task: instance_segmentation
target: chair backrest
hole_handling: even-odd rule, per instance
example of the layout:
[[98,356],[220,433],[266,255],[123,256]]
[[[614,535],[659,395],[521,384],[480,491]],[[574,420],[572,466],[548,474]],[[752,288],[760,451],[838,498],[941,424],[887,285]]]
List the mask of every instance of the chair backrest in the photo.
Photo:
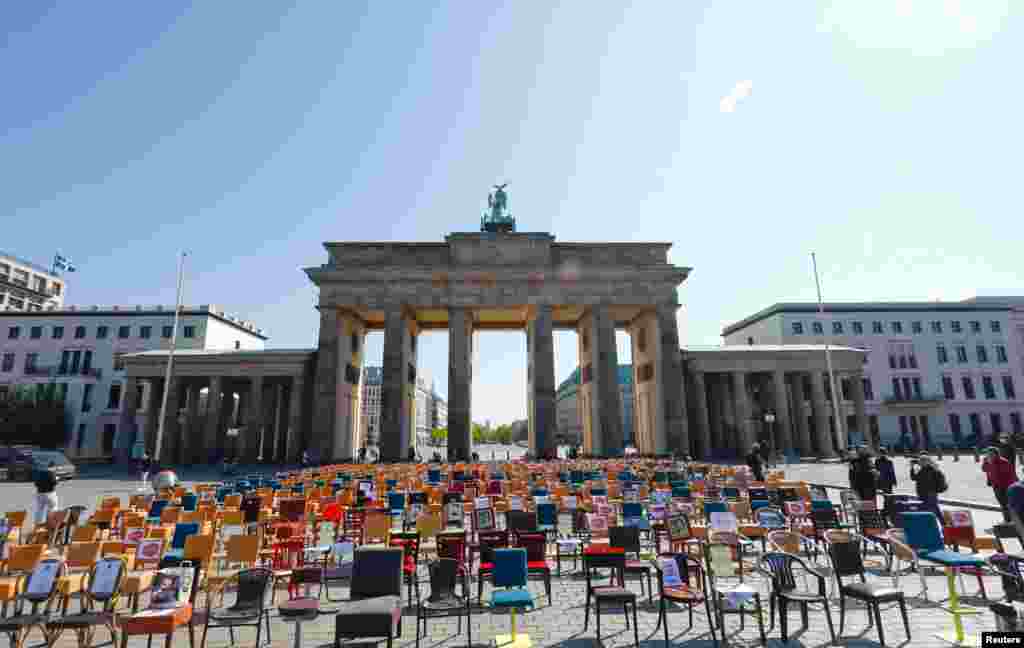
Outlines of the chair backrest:
[[927,552],[941,550],[945,546],[941,527],[935,514],[930,512],[909,512],[903,514],[903,526],[905,534],[906,542],[914,550]]
[[430,593],[428,600],[433,602],[454,596],[460,562],[454,559],[441,557],[429,564]]
[[640,543],[640,530],[636,527],[614,526],[609,529],[609,544],[613,547],[620,547],[626,550],[627,553],[639,553],[641,548]]
[[509,535],[507,531],[496,530],[482,531],[478,533],[478,539],[480,550],[480,562],[493,563],[493,559],[494,553],[497,549],[507,547],[509,542]]
[[691,530],[688,515],[681,513],[675,513],[668,516],[666,521],[668,529],[669,537],[670,541],[681,541],[691,538]]
[[457,561],[462,564],[465,560],[466,554],[466,538],[464,533],[442,533],[437,536],[436,544],[437,548],[437,555],[442,558],[449,558]]
[[519,546],[526,550],[528,562],[541,562],[546,560],[546,551],[547,547],[546,536],[544,533],[529,533],[526,532],[517,534],[517,542]]
[[34,606],[48,601],[57,593],[59,579],[65,572],[64,562],[58,559],[45,559],[38,561],[29,574],[21,598],[33,604]]
[[800,563],[800,559],[793,554],[781,552],[770,552],[763,555],[760,560],[760,564],[771,574],[774,591],[789,591],[796,588],[796,581],[793,569],[793,563]]
[[544,525],[557,525],[557,509],[555,504],[549,502],[537,504],[536,510],[538,523]]
[[11,547],[7,567],[7,573],[26,572],[33,570],[42,558],[46,550],[47,546],[43,544],[29,544],[27,545],[16,545]]
[[786,520],[781,510],[774,507],[766,506],[758,509],[755,514],[758,525],[767,530],[782,529],[786,527]]
[[97,527],[89,525],[76,527],[72,533],[72,542],[91,542],[97,540],[100,535],[100,531]]
[[519,548],[504,548],[494,550],[494,559],[493,582],[494,587],[519,588],[526,586],[527,578],[527,553],[525,549]]
[[216,537],[212,534],[204,534],[206,535],[193,534],[186,537],[183,555],[185,560],[190,560],[207,568],[211,565],[216,542]]
[[861,533],[866,535],[871,531],[883,531],[887,529],[888,525],[883,512],[876,509],[861,508],[857,511],[858,525]]
[[1020,602],[1024,601],[1024,557],[1010,555],[1003,553],[992,554],[987,559],[989,563],[1001,577],[1006,600]]
[[537,517],[535,513],[524,511],[508,511],[506,514],[506,527],[511,531],[524,531],[526,532],[537,530]]
[[705,500],[704,505],[704,510],[706,518],[709,522],[712,513],[723,513],[728,512],[728,504],[723,501],[709,501]]
[[859,576],[864,574],[864,567],[861,555],[861,544],[859,539],[853,538],[847,542],[829,542],[828,547],[829,555],[834,574],[838,580],[845,576]]
[[147,517],[159,519],[160,518],[165,507],[169,504],[169,500],[165,499],[154,499],[150,505]]
[[102,542],[75,542],[68,547],[65,558],[66,563],[66,567],[73,569],[78,568],[91,568],[101,556]]
[[403,550],[396,547],[360,547],[355,550],[350,590],[352,598],[366,598],[384,596],[401,596]]
[[175,526],[170,545],[170,549],[184,549],[186,540],[188,536],[198,534],[200,525],[197,523],[180,523]]
[[775,550],[795,554],[799,553],[801,549],[801,543],[802,535],[796,532],[785,530],[775,530],[768,533],[768,541]]
[[127,565],[124,558],[119,556],[113,556],[100,559],[94,564],[90,573],[86,594],[91,601],[100,605],[104,611],[113,610],[116,606],[118,596],[121,590],[122,584],[127,574]]

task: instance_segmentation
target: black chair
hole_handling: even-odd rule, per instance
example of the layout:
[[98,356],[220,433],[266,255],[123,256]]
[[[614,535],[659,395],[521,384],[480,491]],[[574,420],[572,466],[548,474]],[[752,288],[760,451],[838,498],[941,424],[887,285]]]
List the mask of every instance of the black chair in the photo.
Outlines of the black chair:
[[[908,640],[911,639],[911,635],[904,593],[900,590],[888,585],[868,583],[865,575],[865,571],[861,556],[859,540],[855,539],[849,542],[835,542],[829,544],[828,549],[834,575],[838,586],[840,599],[840,635],[842,635],[845,617],[845,601],[847,597],[863,601],[868,607],[869,628],[872,623],[872,613],[877,624],[880,645],[885,645],[884,631],[881,618],[880,603],[897,602],[900,608]],[[849,576],[859,576],[859,582],[844,584],[842,578]]]
[[506,527],[509,532],[513,534],[524,532],[528,533],[537,531],[537,517],[536,513],[525,511],[517,511],[511,510],[506,512]]
[[[35,567],[27,576],[23,575],[18,578],[24,581],[24,586],[17,589],[22,592],[16,600],[15,611],[12,616],[0,618],[0,634],[8,634],[12,648],[22,648],[28,635],[34,627],[39,629],[49,645],[51,633],[48,625],[51,620],[51,611],[57,597],[59,579],[65,574],[65,566],[62,560],[46,559],[38,562]],[[30,605],[30,610],[26,612],[24,608],[25,604]]]
[[1024,557],[1017,555],[998,553],[988,557],[987,561],[991,569],[1001,577],[1005,599],[1009,602],[1024,602]]
[[97,627],[106,627],[111,636],[111,645],[117,646],[116,610],[121,586],[128,571],[126,561],[120,557],[108,557],[97,561],[90,571],[87,587],[82,598],[82,610],[76,614],[67,614],[50,620],[47,625],[50,645],[54,645],[65,630],[72,630],[76,632],[79,646],[91,646]]
[[[770,597],[770,627],[774,627],[774,617],[776,602],[779,607],[781,637],[783,642],[788,641],[788,627],[787,608],[789,603],[800,604],[803,626],[806,630],[809,624],[809,606],[813,603],[819,603],[823,605],[833,644],[836,639],[826,591],[825,577],[800,557],[791,554],[779,552],[771,552],[762,556],[759,562],[760,568],[770,576],[772,581],[772,591]],[[793,566],[798,564],[808,575],[817,581],[818,587],[816,592],[798,589]]]
[[349,600],[335,616],[335,640],[336,646],[343,639],[378,637],[386,637],[388,648],[392,646],[394,638],[401,636],[401,611],[403,549],[395,547],[360,547],[355,550]]
[[991,530],[996,541],[997,551],[1000,553],[1016,553],[1011,549],[1006,547],[1003,542],[1005,540],[1016,540],[1024,549],[1024,539],[1021,538],[1014,524],[1010,523],[1000,523],[994,525]]
[[[458,620],[458,633],[461,634],[461,619],[464,614],[467,618],[467,646],[472,646],[471,617],[470,600],[467,594],[466,574],[465,570],[461,570],[459,561],[449,558],[441,558],[429,564],[430,594],[426,600],[417,601],[417,625],[416,644],[418,648],[420,641],[420,622],[423,627],[423,636],[427,635],[427,619],[431,618],[457,616]],[[463,596],[458,596],[455,591],[456,583],[461,580]]]
[[[655,564],[658,580],[659,596],[660,600],[658,621],[655,630],[664,623],[665,646],[669,646],[669,639],[667,623],[667,606],[669,602],[685,604],[688,608],[689,618],[688,630],[693,628],[693,609],[695,605],[704,604],[713,641],[717,643],[713,616],[710,606],[710,600],[705,573],[700,561],[684,553],[661,554],[659,560],[675,560],[681,583],[672,585],[666,584],[663,569],[659,564]],[[689,573],[695,572],[694,577]]]
[[[609,528],[609,546],[624,548],[626,556],[624,571],[627,575],[636,574],[646,578],[647,582],[646,594],[648,594],[649,602],[653,603],[653,590],[651,586],[651,575],[652,567],[649,562],[640,560],[641,544],[640,529],[636,527],[626,527],[617,526]],[[640,578],[641,594],[644,594],[644,580]]]
[[[625,615],[627,630],[629,626],[628,608],[632,605],[633,625],[636,645],[639,646],[636,593],[622,586],[624,581],[625,553],[610,554],[584,554],[583,559],[587,580],[584,631],[588,627],[591,598],[594,602],[597,628],[597,642],[601,641],[600,625],[602,605],[622,607]],[[594,585],[593,581],[595,569],[610,569],[609,585]]]
[[260,647],[261,627],[265,620],[268,642],[271,636],[270,618],[264,603],[267,590],[273,578],[272,570],[263,568],[255,568],[241,571],[231,578],[238,583],[234,605],[210,609],[211,597],[207,596],[207,610],[200,647],[204,647],[209,628],[227,628],[233,645],[235,642],[234,629],[240,627],[256,627],[256,645]]

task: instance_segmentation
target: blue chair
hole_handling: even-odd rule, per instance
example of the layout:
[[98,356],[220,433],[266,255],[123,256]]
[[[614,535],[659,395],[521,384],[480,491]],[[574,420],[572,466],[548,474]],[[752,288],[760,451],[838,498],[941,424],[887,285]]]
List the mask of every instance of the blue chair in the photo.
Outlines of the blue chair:
[[441,479],[441,473],[440,469],[429,469],[428,472],[428,479],[427,479],[430,484],[436,484],[440,483]]
[[820,510],[830,510],[834,508],[833,504],[830,500],[814,499],[811,502],[811,511]]
[[761,508],[767,507],[771,505],[770,500],[766,499],[752,499],[750,502],[751,508],[751,512],[755,513]]
[[300,496],[304,494],[304,484],[296,484],[298,485],[293,485],[292,490],[293,495],[300,495]]
[[163,509],[168,505],[169,500],[163,499],[155,500],[151,503],[150,508],[147,514],[147,521],[153,523],[159,523],[160,521]]
[[199,523],[178,523],[175,526],[170,545],[164,555],[164,559],[161,563],[161,567],[170,566],[174,566],[180,562],[184,555],[184,551],[186,540],[188,536],[198,534],[200,527]]
[[650,525],[644,514],[643,504],[635,502],[624,502],[622,506],[623,525],[628,527],[632,526],[644,531],[650,531]]
[[554,503],[541,503],[536,505],[537,521],[537,529],[549,535],[556,534],[558,524],[556,507]]
[[729,511],[727,503],[720,501],[705,501],[704,506],[705,517],[707,521],[710,521],[710,517],[712,513],[724,513]]
[[389,513],[392,518],[400,518],[404,515],[406,498],[404,493],[399,493],[389,492],[387,496]]
[[672,497],[680,499],[689,499],[691,495],[691,492],[688,486],[672,486]]
[[724,498],[731,499],[738,499],[740,494],[739,488],[735,487],[724,487],[722,490],[722,494]]
[[183,511],[188,512],[193,512],[197,510],[198,499],[198,495],[191,493],[186,493],[182,495],[181,504]]
[[953,616],[954,628],[953,632],[939,635],[942,639],[964,646],[966,636],[964,631],[961,616],[969,614],[980,614],[979,610],[960,606],[956,583],[957,570],[963,568],[982,568],[986,563],[978,554],[963,554],[946,549],[942,528],[936,515],[930,512],[907,512],[902,515],[905,540],[907,545],[916,552],[919,561],[926,561],[945,567],[950,605],[944,609]]
[[397,479],[385,479],[386,489],[389,491],[393,490],[397,487],[398,481]]
[[495,638],[496,645],[504,647],[514,644],[514,648],[525,648],[532,645],[528,635],[518,635],[516,628],[516,611],[520,609],[533,608],[535,603],[527,587],[527,551],[522,548],[509,548],[493,550],[494,568],[492,574],[493,591],[491,601],[492,609],[508,609],[511,614],[511,635],[500,635]]
[[592,496],[607,496],[607,488],[594,488],[590,491]]
[[534,489],[530,492],[532,497],[548,497],[549,493],[548,489],[539,487]]

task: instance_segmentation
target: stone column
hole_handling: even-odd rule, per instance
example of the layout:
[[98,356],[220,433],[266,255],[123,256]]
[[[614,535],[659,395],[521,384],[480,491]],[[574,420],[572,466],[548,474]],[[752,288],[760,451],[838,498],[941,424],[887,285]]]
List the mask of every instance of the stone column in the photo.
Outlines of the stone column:
[[867,445],[874,445],[868,426],[865,403],[865,396],[862,372],[856,372],[849,377],[850,383],[851,394],[854,404],[856,427]]
[[835,456],[832,444],[832,437],[829,422],[829,415],[825,398],[823,373],[819,371],[812,371],[810,375],[812,412],[815,423],[815,443],[818,453],[823,457],[831,457]]
[[594,346],[593,381],[594,410],[600,431],[602,452],[607,457],[613,450],[620,455],[624,446],[620,395],[618,380],[618,365],[614,323],[611,319],[607,306],[601,305],[592,308],[592,323]]
[[121,442],[118,447],[123,448],[127,443],[128,456],[131,456],[132,447],[137,439],[137,426],[138,390],[139,380],[134,377],[127,377],[124,386],[124,395],[122,399],[122,409],[120,419],[120,438]]
[[692,396],[696,418],[695,438],[697,447],[693,456],[698,459],[707,459],[711,457],[712,440],[710,426],[706,386],[703,371],[694,371],[692,375],[693,381],[693,391]]
[[304,449],[302,444],[304,378],[300,374],[292,377],[288,409],[288,418],[287,437],[285,447],[285,462],[298,462]]
[[775,407],[775,436],[773,440],[776,450],[782,453],[790,451],[793,445],[792,427],[785,373],[781,371],[774,371],[772,375],[773,383],[773,391]]
[[472,347],[473,341],[473,311],[464,307],[450,307],[449,312],[449,370],[448,393],[448,461],[468,461],[472,451],[471,424]]
[[180,378],[171,378],[170,389],[168,393],[161,454],[161,460],[179,463],[184,463],[184,441],[178,421],[180,405],[180,395],[184,387],[184,380]]
[[794,445],[802,456],[808,456],[813,454],[813,449],[805,406],[806,401],[804,396],[805,384],[805,377],[803,373],[794,373],[790,377],[792,396],[792,416],[794,421],[795,435]]
[[382,461],[405,461],[409,447],[415,443],[415,402],[416,376],[415,326],[399,306],[385,310],[385,334],[382,371],[380,448]]
[[145,444],[147,452],[150,456],[153,456],[154,447],[162,395],[163,379],[158,378],[154,378],[149,380],[150,388],[148,394],[146,410],[146,421]]
[[187,448],[184,454],[186,461],[194,464],[202,462],[202,456],[205,451],[202,431],[199,426],[198,411],[200,396],[200,386],[193,381],[186,386],[186,422],[183,437],[188,439]]
[[207,396],[205,412],[205,446],[207,450],[205,459],[208,461],[216,452],[224,450],[223,436],[220,423],[223,397],[222,386],[222,378],[218,376],[211,376]]
[[274,463],[279,461],[279,452],[281,445],[280,437],[283,427],[282,419],[283,411],[283,396],[284,386],[280,382],[270,387],[272,396],[269,400],[268,407],[268,412],[265,425],[268,429],[265,438],[263,456],[265,462]]
[[264,426],[263,411],[263,392],[264,380],[262,375],[256,375],[251,378],[251,383],[246,405],[245,438],[245,457],[247,462],[255,462],[262,453],[263,430]]
[[315,381],[316,385],[314,407],[312,444],[320,457],[330,460],[346,460],[352,457],[354,440],[358,427],[358,416],[352,416],[358,399],[358,386],[362,370],[363,339],[365,334],[365,325],[356,315],[324,305],[320,311],[320,324]]
[[556,421],[554,348],[553,343],[552,310],[551,305],[537,305],[535,314],[527,326],[527,352],[529,356],[528,395],[528,417],[530,449],[535,457],[542,457],[555,448]]
[[736,416],[737,440],[737,448],[741,456],[746,455],[750,450],[755,438],[750,419],[751,413],[749,398],[746,386],[746,372],[735,370],[732,374],[732,382]]
[[690,443],[686,412],[686,398],[676,313],[678,306],[674,304],[661,304],[656,309],[657,328],[659,336],[658,355],[655,375],[661,396],[662,417],[656,426],[655,433],[655,454],[661,454],[678,450],[685,455],[690,453]]

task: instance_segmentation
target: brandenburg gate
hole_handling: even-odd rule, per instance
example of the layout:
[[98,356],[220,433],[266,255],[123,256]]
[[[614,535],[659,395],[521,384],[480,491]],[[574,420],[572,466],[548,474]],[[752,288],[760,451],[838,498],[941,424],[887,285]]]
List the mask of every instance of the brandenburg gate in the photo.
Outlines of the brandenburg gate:
[[671,243],[559,243],[550,233],[516,232],[502,185],[492,195],[479,232],[451,233],[441,242],[326,242],[327,263],[304,270],[319,290],[320,327],[313,380],[311,445],[322,457],[349,458],[357,449],[364,342],[367,331],[384,331],[380,432],[381,460],[403,460],[415,438],[415,394],[418,334],[427,330],[449,331],[448,426],[448,460],[469,460],[471,453],[473,331],[522,329],[527,335],[529,444],[535,457],[553,454],[556,433],[554,330],[576,330],[581,381],[579,392],[585,453],[596,455],[620,453],[624,445],[617,371],[616,329],[630,333],[635,380],[636,446],[643,453],[660,453],[689,448],[677,318],[677,289],[691,269],[672,265],[667,258]]

